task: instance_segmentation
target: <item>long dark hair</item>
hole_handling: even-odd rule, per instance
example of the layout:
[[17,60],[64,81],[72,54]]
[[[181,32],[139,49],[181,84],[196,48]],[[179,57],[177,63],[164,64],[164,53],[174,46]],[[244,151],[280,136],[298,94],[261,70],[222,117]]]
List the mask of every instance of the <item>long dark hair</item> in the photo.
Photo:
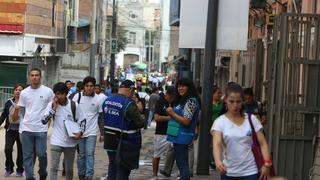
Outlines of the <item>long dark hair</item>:
[[[189,98],[196,98],[198,101],[200,106],[201,102],[200,101],[200,96],[199,98],[197,90],[192,80],[185,78],[181,78],[183,79],[179,79],[176,84],[176,99],[175,101],[177,104],[184,105]],[[183,85],[187,87],[188,87],[186,94],[182,96],[178,93],[178,87],[179,85]]]
[[[241,86],[235,83],[232,83],[228,84],[225,91],[225,95],[224,99],[226,99],[230,94],[231,93],[240,93],[242,100],[244,100],[244,92]],[[224,101],[223,100],[223,105],[221,110],[221,114],[223,114],[227,112],[228,111],[226,106],[226,102]],[[243,115],[244,111],[244,108],[243,103],[240,110],[241,115]]]

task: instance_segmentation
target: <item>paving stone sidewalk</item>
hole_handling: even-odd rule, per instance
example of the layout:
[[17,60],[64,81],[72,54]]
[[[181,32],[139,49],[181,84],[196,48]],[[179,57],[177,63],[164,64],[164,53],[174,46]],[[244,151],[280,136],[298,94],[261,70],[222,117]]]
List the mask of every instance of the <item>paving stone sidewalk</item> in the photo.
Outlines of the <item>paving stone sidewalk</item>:
[[[129,180],[147,180],[152,179],[152,165],[153,149],[154,127],[153,123],[152,127],[146,130],[143,130],[143,143],[140,158],[140,168],[136,170],[132,171]],[[95,174],[94,179],[96,180],[105,179],[108,166],[108,159],[106,151],[103,148],[103,143],[97,143],[95,155]],[[0,146],[0,169],[3,171],[0,171],[0,180],[20,180],[25,178],[18,178],[13,176],[11,177],[3,177],[5,167],[4,162],[5,164],[4,146],[5,132],[5,128],[0,128],[0,144],[3,146]],[[217,172],[211,171],[209,176],[199,176],[195,175],[192,179],[194,180],[198,180],[213,179],[211,180],[219,179]],[[50,146],[49,142],[50,136],[50,130],[48,136],[48,151],[47,149],[48,157],[48,167],[47,169],[49,174],[50,168]],[[167,178],[159,174],[158,180],[170,180],[177,179],[176,169],[171,178]],[[76,161],[75,159],[74,168],[74,180],[78,179],[77,176],[77,168]],[[37,174],[38,168],[38,163],[36,163],[34,171],[37,179],[39,179]],[[58,179],[61,180],[66,179],[61,176],[61,169],[58,173],[59,175]],[[197,145],[195,145],[195,158],[197,154]],[[13,153],[15,162],[16,150],[15,148]],[[160,162],[160,168],[164,167],[163,166],[163,161]],[[46,178],[50,180],[50,177]],[[195,159],[195,163],[197,162]],[[62,168],[62,164],[60,167]],[[195,168],[196,170],[196,163]]]

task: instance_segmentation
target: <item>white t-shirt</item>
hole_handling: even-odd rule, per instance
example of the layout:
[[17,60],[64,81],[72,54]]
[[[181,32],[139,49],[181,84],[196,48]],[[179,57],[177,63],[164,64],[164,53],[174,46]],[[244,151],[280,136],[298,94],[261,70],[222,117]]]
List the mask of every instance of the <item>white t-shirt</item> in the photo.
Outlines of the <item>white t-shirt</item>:
[[[86,117],[86,128],[84,133],[81,137],[95,136],[97,135],[98,129],[98,116],[102,111],[102,105],[101,100],[98,95],[95,94],[92,98],[92,96],[84,96],[82,92],[81,93],[81,97],[79,105],[81,110],[82,110]],[[78,100],[79,93],[78,93],[73,97],[73,101],[77,102]]]
[[52,101],[54,95],[52,90],[49,88],[43,85],[40,86],[40,87],[36,89],[32,89],[31,86],[28,87],[21,92],[20,97],[18,104],[21,107],[25,107],[25,114],[22,121],[20,123],[19,132],[22,133],[23,131],[34,132],[47,132],[48,128],[48,126],[42,124],[41,120],[43,116],[48,103]]
[[[74,121],[72,112],[70,100],[68,100],[68,103],[64,106],[58,105],[58,106],[55,113],[51,137],[50,139],[51,145],[54,145],[62,147],[75,147],[77,143],[77,142],[74,138],[69,137],[64,124],[64,120],[69,121]],[[75,103],[76,107],[75,117],[77,122],[79,123],[85,119],[85,116],[81,110],[77,103]],[[52,102],[48,104],[44,117],[46,117],[49,113],[52,108]]]
[[104,93],[99,93],[101,94],[95,94],[98,96],[100,100],[100,105],[101,103],[101,106],[107,97]]
[[[223,144],[224,143],[226,147],[223,148],[224,152],[223,162],[226,167],[227,172],[227,176],[238,177],[251,175],[259,173],[258,171],[252,150],[252,143],[253,145],[251,133],[252,133],[251,127],[248,118],[248,114],[245,114],[245,120],[242,125],[239,126],[235,124],[224,115],[217,118],[212,126],[211,131],[218,131],[222,133]],[[254,128],[256,132],[262,129],[262,126],[258,119],[253,115],[251,117]]]

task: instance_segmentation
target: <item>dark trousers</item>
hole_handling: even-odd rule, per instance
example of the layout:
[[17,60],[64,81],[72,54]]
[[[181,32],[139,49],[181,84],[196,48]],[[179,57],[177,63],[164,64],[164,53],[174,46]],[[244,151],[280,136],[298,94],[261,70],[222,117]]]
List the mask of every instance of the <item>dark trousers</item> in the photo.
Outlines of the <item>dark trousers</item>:
[[116,152],[114,152],[108,151],[109,162],[108,173],[108,180],[128,180],[131,172],[131,170],[124,167],[115,163],[115,160]]
[[6,158],[5,163],[5,167],[6,171],[14,172],[14,164],[12,155],[14,143],[16,142],[17,146],[17,156],[16,163],[17,167],[16,171],[20,173],[21,173],[24,171],[23,164],[23,158],[22,147],[19,135],[19,131],[17,130],[10,130],[10,129],[6,131],[5,138],[5,154]]
[[177,165],[179,170],[180,175],[180,179],[183,180],[190,180],[189,162],[188,161],[188,145],[186,144],[175,144],[175,143],[173,144],[174,148],[174,152],[176,160]]
[[246,176],[240,177],[232,177],[224,175],[221,175],[221,180],[259,180],[259,174],[255,174],[253,175]]

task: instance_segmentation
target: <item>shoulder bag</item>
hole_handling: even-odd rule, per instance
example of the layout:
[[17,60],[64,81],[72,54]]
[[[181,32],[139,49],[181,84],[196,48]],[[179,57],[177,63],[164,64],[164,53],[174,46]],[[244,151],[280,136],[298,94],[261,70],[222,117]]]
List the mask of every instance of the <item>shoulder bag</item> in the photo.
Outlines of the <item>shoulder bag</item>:
[[[252,150],[255,160],[255,161],[257,165],[259,171],[264,164],[264,159],[262,154],[261,149],[257,136],[256,132],[253,125],[251,117],[253,115],[249,114],[248,113],[248,117],[252,132],[252,139],[253,141]],[[269,175],[271,176],[275,176],[275,173],[274,166],[271,166]]]

